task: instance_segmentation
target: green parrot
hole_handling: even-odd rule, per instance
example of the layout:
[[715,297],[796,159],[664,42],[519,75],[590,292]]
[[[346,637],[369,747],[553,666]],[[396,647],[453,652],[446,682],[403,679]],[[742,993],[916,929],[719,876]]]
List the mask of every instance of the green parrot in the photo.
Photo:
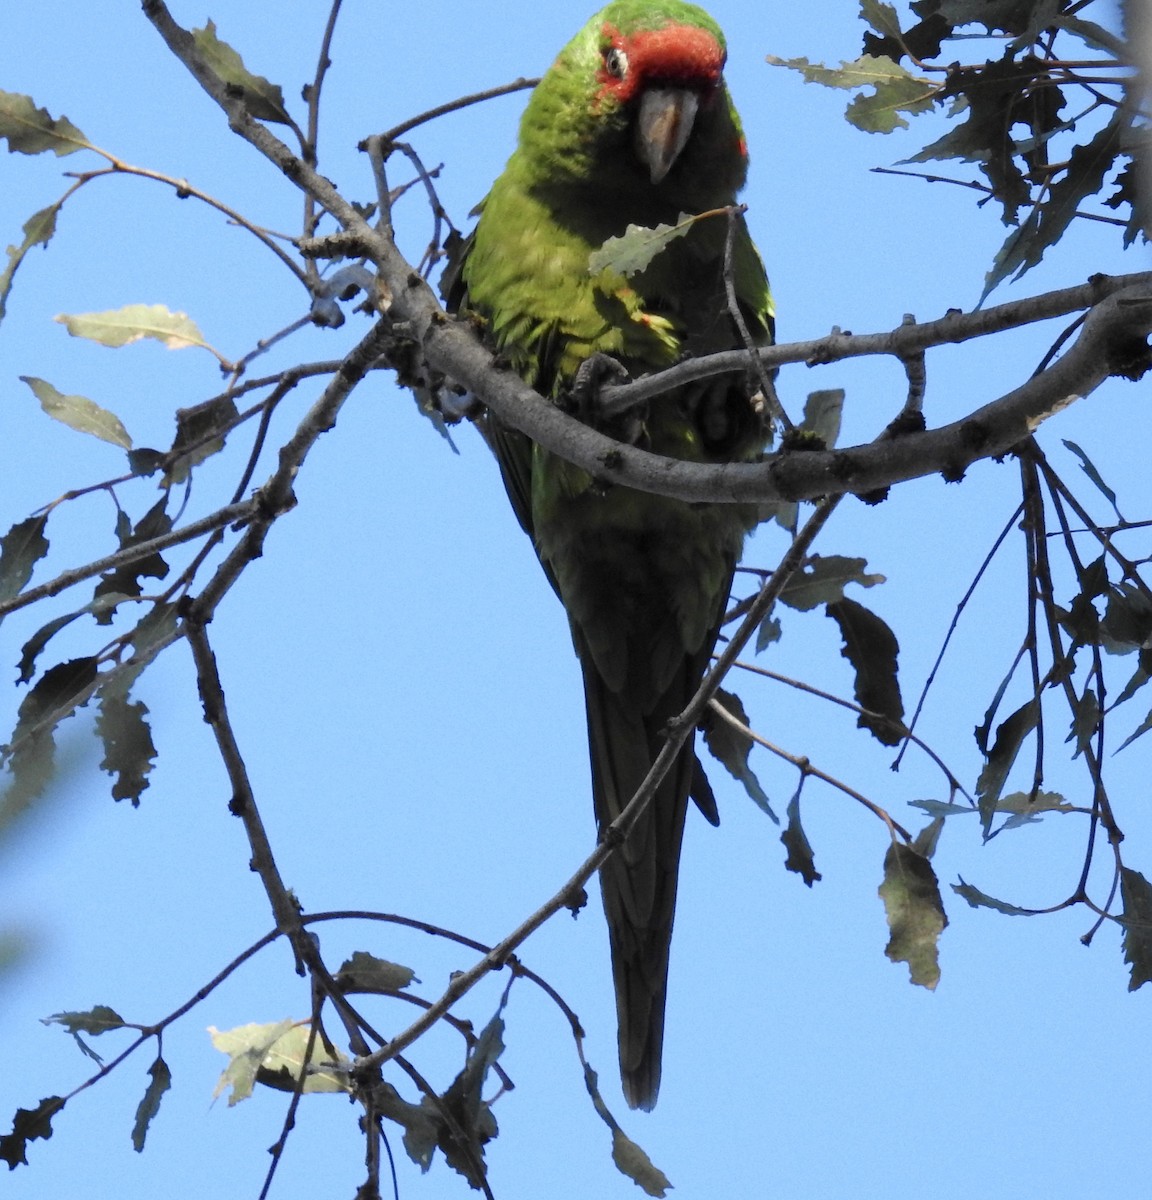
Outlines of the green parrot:
[[[666,368],[683,358],[744,346],[727,300],[724,275],[728,216],[704,216],[628,279],[611,268],[590,269],[591,254],[631,224],[649,228],[732,205],[746,178],[747,156],[741,125],[723,80],[726,47],[720,27],[702,9],[681,0],[616,0],[597,12],[564,49],[533,92],[522,119],[517,147],[484,202],[460,264],[451,302],[476,316],[496,352],[544,396],[569,403],[586,363],[607,355],[633,376]],[[574,645],[583,670],[596,820],[602,831],[619,815],[644,779],[663,743],[666,724],[684,709],[709,665],[745,535],[756,519],[749,506],[691,504],[608,484],[553,455],[488,415],[484,431],[498,458],[509,497],[569,618]],[[689,797],[716,823],[715,805],[690,738],[633,832],[599,872],[615,979],[623,1092],[630,1106],[651,1110],[659,1089],[668,965],[682,835]],[[754,460],[764,450],[770,427],[751,374],[740,372],[679,388],[613,420],[596,417],[594,396],[579,415],[603,432],[660,455],[706,463]],[[746,328],[758,345],[772,340],[772,305],[764,268],[742,220],[737,217],[731,260],[735,297]]]

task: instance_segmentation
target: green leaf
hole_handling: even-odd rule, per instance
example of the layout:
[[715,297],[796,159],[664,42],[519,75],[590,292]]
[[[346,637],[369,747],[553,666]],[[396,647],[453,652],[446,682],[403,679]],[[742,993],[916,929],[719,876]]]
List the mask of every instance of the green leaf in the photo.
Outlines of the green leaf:
[[916,115],[934,108],[937,91],[936,86],[924,78],[912,75],[901,66],[886,58],[875,58],[873,62],[889,64],[892,69],[890,77],[876,80],[874,93],[855,96],[847,106],[845,116],[849,123],[865,132],[876,133],[889,133],[898,128],[907,128],[909,123],[902,113]]
[[226,43],[217,39],[215,22],[208,20],[204,28],[192,30],[192,36],[200,56],[218,78],[241,95],[246,106],[254,118],[284,124],[292,124],[286,109],[281,88],[263,77],[251,73],[245,66],[239,53]]
[[48,517],[47,512],[26,519],[12,526],[0,541],[0,602],[6,601],[18,595],[30,580],[35,564],[48,553],[49,543],[43,535]]
[[[1114,193],[1104,201],[1104,205],[1119,213],[1122,220],[1127,214],[1122,245],[1127,248],[1136,242],[1138,237],[1147,242],[1152,232],[1152,209],[1141,185],[1141,172],[1136,161],[1132,161],[1116,176]],[[1139,142],[1128,151],[1140,162],[1148,155],[1148,145],[1146,137],[1142,146]]]
[[30,250],[37,245],[46,246],[56,231],[56,218],[63,202],[56,202],[34,213],[22,227],[24,238],[19,246],[8,245],[7,249],[8,261],[4,271],[0,273],[0,322],[6,314],[6,305],[13,283],[15,274]]
[[1131,966],[1129,992],[1152,980],[1152,886],[1139,871],[1122,867],[1120,880],[1123,909],[1122,921],[1124,929],[1122,941],[1125,961]]
[[469,1051],[464,1067],[439,1101],[453,1121],[443,1123],[438,1138],[438,1143],[448,1165],[462,1175],[475,1188],[480,1188],[484,1173],[484,1146],[497,1135],[497,1125],[491,1110],[491,1103],[483,1099],[482,1090],[489,1071],[499,1058],[505,1047],[503,1039],[504,1023],[501,1013],[504,1005],[503,1000],[497,1012],[487,1024]]
[[100,613],[106,609],[113,608],[127,597],[120,595],[108,595],[89,603],[79,610],[62,615],[46,623],[23,645],[18,666],[18,683],[28,683],[34,675],[36,661],[51,639],[59,632],[85,613]]
[[944,816],[937,815],[925,826],[918,832],[911,843],[911,849],[929,859],[934,856],[944,825]]
[[404,1131],[402,1139],[405,1150],[411,1160],[425,1172],[429,1169],[435,1154],[444,1118],[432,1103],[413,1104],[403,1098],[393,1085],[385,1081],[376,1085],[373,1091],[373,1099],[377,1110],[384,1117],[401,1126]]
[[1073,760],[1084,752],[1094,739],[1101,722],[1101,709],[1097,693],[1092,688],[1088,688],[1076,703],[1070,730],[1065,742],[1075,742]]
[[672,242],[686,234],[699,218],[681,213],[676,225],[660,224],[650,228],[629,223],[624,234],[607,239],[589,258],[589,273],[595,275],[607,269],[626,278],[644,271],[658,254]]
[[55,1024],[62,1025],[70,1034],[85,1033],[95,1036],[114,1030],[126,1028],[126,1021],[109,1006],[99,1005],[89,1010],[78,1012],[64,1012],[55,1014],[48,1018],[42,1019],[42,1024],[49,1025]]
[[1084,199],[1099,192],[1120,151],[1119,135],[1124,119],[1121,110],[1117,110],[1110,121],[1086,144],[1078,145],[1071,151],[1066,171],[1051,188],[1047,198],[1035,207],[1023,224],[1011,233],[997,254],[991,270],[987,273],[981,301],[1000,283],[1009,277],[1017,279],[1040,262],[1046,250],[1062,237]]
[[789,802],[787,809],[787,825],[780,839],[788,852],[785,862],[786,869],[798,873],[808,887],[822,878],[821,873],[815,869],[813,851],[801,824],[799,803],[800,790],[799,787]]
[[148,776],[152,769],[157,754],[146,718],[149,710],[143,702],[130,700],[127,694],[138,673],[117,670],[98,692],[99,704],[95,730],[104,747],[104,756],[100,768],[115,778],[112,789],[113,800],[129,799],[134,807],[138,806],[142,792],[149,786]]
[[12,1132],[0,1138],[0,1159],[6,1162],[11,1170],[20,1165],[27,1165],[26,1151],[28,1142],[39,1139],[46,1140],[52,1136],[51,1118],[64,1108],[67,1100],[58,1096],[45,1097],[34,1110],[18,1109],[15,1113]]
[[[700,723],[705,743],[711,753],[744,787],[748,795],[775,824],[780,824],[768,797],[748,763],[749,754],[754,743],[747,733],[735,727],[712,710],[710,706],[705,712]],[[717,689],[712,701],[729,713],[745,726],[749,724],[746,712],[738,696],[723,689]]]
[[952,158],[978,163],[1001,207],[1004,224],[1015,225],[1019,208],[1030,200],[1030,186],[1016,159],[1026,152],[1013,140],[1012,131],[1017,124],[1026,125],[1037,145],[1060,125],[1059,114],[1063,102],[1059,87],[1035,90],[1030,62],[1019,62],[1010,57],[951,71],[944,90],[967,115],[963,123],[952,127],[944,136],[902,162],[913,163]]
[[132,1134],[132,1146],[138,1153],[143,1151],[149,1126],[153,1118],[157,1115],[163,1094],[171,1088],[171,1075],[170,1070],[163,1058],[158,1056],[149,1069],[150,1080],[145,1093],[137,1109]]
[[902,843],[892,842],[884,859],[884,879],[878,890],[885,907],[890,936],[885,952],[890,961],[908,963],[912,983],[934,991],[939,980],[938,937],[948,923],[943,907],[936,876],[928,859]]
[[1152,650],[1142,650],[1138,658],[1138,666],[1113,704],[1113,709],[1129,700],[1143,687],[1147,684],[1152,675],[1149,667],[1152,663]]
[[860,17],[876,32],[886,37],[901,39],[902,33],[899,18],[893,5],[877,0],[861,0],[860,9]]
[[112,348],[118,348],[145,339],[155,340],[170,349],[201,347],[215,353],[197,326],[185,313],[173,312],[163,305],[131,304],[115,310],[78,314],[61,314],[53,319],[63,324],[72,336],[85,338]]
[[75,430],[86,433],[127,450],[132,448],[132,440],[121,422],[115,415],[84,396],[62,394],[50,383],[37,377],[21,376],[21,380],[29,386],[38,399],[43,410],[47,415]]
[[[915,114],[932,108],[938,88],[926,78],[913,75],[890,57],[865,55],[851,62],[844,62],[837,69],[811,63],[807,58],[781,59],[775,56],[767,56],[767,63],[799,71],[807,82],[844,90],[872,87],[872,93],[857,96],[849,103],[846,116],[850,123],[867,132],[887,132],[909,125],[900,112]],[[889,6],[875,5],[878,10]]]
[[1124,519],[1117,505],[1117,497],[1115,491],[1108,486],[1086,452],[1077,444],[1067,439],[1062,439],[1063,445],[1079,459],[1082,470],[1110,503],[1118,519],[1123,523]]
[[778,66],[797,71],[803,75],[805,82],[845,90],[850,90],[871,85],[891,77],[893,64],[888,60],[864,56],[852,62],[842,62],[839,67],[831,68],[819,63],[811,63],[806,57],[782,59],[774,55],[767,55],[766,62],[770,65]]
[[1073,638],[1074,646],[1096,644],[1099,639],[1100,616],[1094,601],[1108,594],[1109,588],[1106,557],[1102,554],[1098,559],[1077,568],[1077,577],[1080,589],[1065,612],[1057,614],[1060,622]]
[[1054,24],[1072,33],[1094,49],[1100,50],[1122,60],[1126,60],[1131,53],[1131,49],[1120,36],[1091,21],[1064,13],[1060,13],[1054,19]]
[[782,633],[782,625],[780,619],[770,613],[759,625],[755,645],[755,653],[760,654],[770,645],[780,640]]
[[[826,449],[834,447],[840,432],[842,413],[846,392],[842,389],[824,389],[811,392],[806,399],[803,418],[800,428],[818,437]],[[880,582],[880,577],[875,577],[876,582]],[[858,560],[863,564],[864,560]]]
[[1037,33],[1040,26],[1051,21],[1060,7],[1058,0],[940,0],[939,10],[954,27],[978,22],[990,33],[1001,31],[1013,35],[1022,36],[1034,29]]
[[136,657],[144,662],[151,661],[157,652],[172,641],[179,622],[179,605],[175,602],[165,604],[154,604],[152,608],[137,626],[132,635],[132,641],[136,651]]
[[1109,654],[1123,655],[1152,646],[1152,601],[1146,589],[1124,579],[1117,584],[1109,586],[1105,614],[1100,623],[1100,643]]
[[1144,720],[1124,741],[1117,749],[1116,753],[1126,748],[1126,747],[1152,729],[1152,710],[1150,710]]
[[363,993],[394,994],[403,990],[417,979],[411,969],[358,950],[342,964],[335,977],[336,983],[344,994]]
[[806,559],[801,569],[792,575],[779,597],[782,602],[799,611],[809,611],[822,604],[829,604],[843,599],[845,586],[852,583],[869,588],[886,581],[884,575],[865,572],[867,559],[833,555],[812,555]]
[[958,815],[970,814],[977,811],[973,806],[929,799],[910,800],[909,805],[922,811],[934,818],[945,818]]
[[58,664],[47,670],[21,703],[11,742],[0,749],[0,763],[6,763],[11,776],[9,787],[0,800],[0,826],[20,814],[42,795],[54,775],[55,761],[54,731],[59,722],[72,715],[76,707],[86,704],[97,677],[97,661],[95,657],[86,657]]
[[1024,741],[1037,726],[1040,711],[1038,703],[1033,699],[1023,705],[998,726],[994,745],[988,755],[977,782],[977,794],[984,836],[988,837],[992,822],[1004,784]]
[[[214,1093],[217,1097],[230,1087],[229,1107],[250,1097],[257,1082],[278,1090],[295,1091],[304,1063],[304,1056],[309,1036],[309,1026],[287,1019],[273,1024],[248,1024],[225,1031],[209,1028],[213,1046],[230,1057],[229,1065],[222,1074]],[[303,1092],[348,1093],[348,1060],[341,1056],[335,1064],[329,1059],[321,1038],[317,1038],[314,1047],[314,1059],[307,1069]]]
[[1004,822],[1003,829],[1009,829],[1039,821],[1042,814],[1048,812],[1073,812],[1076,808],[1060,793],[1039,790],[1034,793],[1017,791],[1001,797],[996,803],[996,813],[1009,814],[1009,819]]
[[857,726],[868,730],[884,745],[893,746],[899,743],[904,734],[903,709],[897,670],[899,647],[895,634],[881,618],[853,600],[845,598],[826,606],[827,615],[838,624],[844,643],[840,654],[851,663],[855,673],[854,693],[857,703],[867,711],[858,717]]
[[265,1053],[256,1072],[256,1082],[273,1089],[292,1093],[298,1089],[301,1072],[306,1073],[301,1091],[306,1094],[325,1093],[347,1093],[351,1092],[350,1077],[351,1061],[339,1053],[334,1060],[330,1050],[325,1048],[321,1037],[317,1036],[313,1045],[312,1058],[305,1069],[305,1056],[310,1038],[310,1026],[307,1022],[297,1023],[275,1040]]
[[[137,598],[143,594],[142,578],[164,579],[170,568],[159,552],[154,551],[104,573],[95,589],[93,604],[109,595]],[[166,491],[157,503],[133,526],[122,512],[118,513],[116,533],[122,550],[130,550],[171,531],[173,521],[167,511],[168,495]],[[98,624],[110,624],[112,619],[111,608],[94,609]]]
[[637,1144],[626,1136],[619,1127],[615,1126],[613,1130],[612,1158],[618,1169],[640,1187],[646,1195],[659,1198],[665,1197],[672,1185],[666,1176],[652,1162],[644,1150]]
[[54,120],[45,109],[37,108],[32,98],[26,95],[0,91],[0,140],[7,139],[9,151],[32,155],[51,150],[58,156],[68,155],[82,149],[91,148],[91,143],[65,116]]
[[967,901],[974,908],[987,907],[1006,915],[1031,915],[1028,910],[1004,902],[991,897],[965,882],[961,879],[960,883],[951,885],[953,891]]

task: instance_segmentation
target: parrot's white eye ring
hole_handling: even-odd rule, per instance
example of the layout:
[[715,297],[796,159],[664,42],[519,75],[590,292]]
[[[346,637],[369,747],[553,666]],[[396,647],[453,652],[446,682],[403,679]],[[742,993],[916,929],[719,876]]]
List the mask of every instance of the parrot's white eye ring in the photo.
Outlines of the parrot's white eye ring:
[[615,78],[624,79],[627,69],[627,57],[623,50],[613,46],[604,54],[604,66],[607,73]]

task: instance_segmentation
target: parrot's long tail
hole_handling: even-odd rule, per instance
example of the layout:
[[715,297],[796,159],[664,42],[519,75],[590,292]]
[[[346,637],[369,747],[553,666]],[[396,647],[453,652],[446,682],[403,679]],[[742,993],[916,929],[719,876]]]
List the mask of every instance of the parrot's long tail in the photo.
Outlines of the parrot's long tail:
[[[655,1105],[660,1083],[669,954],[676,898],[678,869],[687,803],[693,782],[696,754],[690,737],[630,835],[600,869],[600,882],[608,925],[617,1005],[620,1070],[625,1098],[631,1107],[649,1110]],[[700,680],[695,661],[686,660],[682,671],[651,713],[641,714],[620,695],[609,690],[595,668],[585,664],[585,689],[594,795],[598,825],[602,831],[618,816],[640,785],[664,743],[663,731],[668,721],[683,710]]]

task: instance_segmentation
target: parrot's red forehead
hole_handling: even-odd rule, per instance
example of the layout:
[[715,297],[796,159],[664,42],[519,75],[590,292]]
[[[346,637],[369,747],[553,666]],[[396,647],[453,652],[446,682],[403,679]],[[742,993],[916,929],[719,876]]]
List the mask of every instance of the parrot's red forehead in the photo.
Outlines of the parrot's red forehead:
[[615,76],[604,66],[598,73],[597,80],[621,100],[627,100],[643,86],[653,84],[695,87],[708,91],[719,83],[726,57],[724,49],[710,32],[698,26],[670,23],[658,29],[639,31],[628,36],[606,21],[601,29],[601,44],[606,54],[613,50],[623,55],[628,69],[622,78]]

